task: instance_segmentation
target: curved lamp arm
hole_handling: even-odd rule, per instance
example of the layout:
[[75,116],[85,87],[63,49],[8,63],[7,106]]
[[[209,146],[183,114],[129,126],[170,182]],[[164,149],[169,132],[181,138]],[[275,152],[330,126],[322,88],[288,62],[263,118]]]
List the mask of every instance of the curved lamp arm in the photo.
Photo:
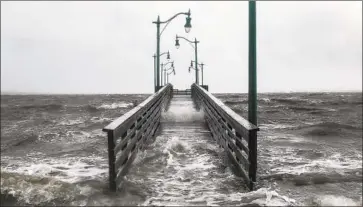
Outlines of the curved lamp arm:
[[[189,73],[191,69],[199,71],[199,67],[198,69],[195,69],[193,66],[193,61],[195,64],[195,61],[191,60],[191,64],[189,68],[188,67]],[[206,64],[203,63],[199,64],[198,62],[198,65],[200,65],[202,70],[203,70],[203,66]]]
[[[190,69],[196,70],[200,70],[199,69],[195,69],[193,66],[193,61],[195,64],[195,61],[191,60],[191,64],[188,70],[189,70],[190,73]],[[200,63],[197,64],[202,67],[201,68],[203,71],[203,66],[206,64],[202,63],[198,64]]]
[[172,69],[174,70],[169,73],[166,74],[169,75],[173,73],[174,73],[175,76],[175,69]]
[[179,12],[181,13],[179,13],[175,15],[171,18],[168,20],[164,22],[159,22],[162,23],[167,23],[164,27],[160,33],[160,37],[161,36],[163,32],[171,21],[172,20],[178,16],[183,14],[187,15],[187,13]]
[[[203,67],[205,64],[203,63],[198,63],[198,65]],[[192,60],[191,60],[191,63],[195,62],[194,63],[196,62]],[[191,65],[192,67],[192,64]]]
[[165,21],[160,21],[161,24],[170,22],[172,20],[178,16],[184,14],[184,15],[188,15],[189,18],[191,14],[190,12],[190,8],[188,11],[189,12],[180,12],[176,14],[167,20]]
[[200,69],[196,69],[193,67],[189,67],[188,71],[189,69],[189,73],[191,69],[196,70],[200,71],[198,70]]
[[174,71],[175,68],[171,66],[172,67],[167,68],[169,69],[165,69],[162,71],[166,71],[166,72],[171,70],[172,68]]
[[160,22],[159,17],[157,22],[152,22],[158,24],[162,24],[167,23],[164,27],[160,33],[160,37],[161,35],[171,21],[175,18],[180,15],[187,15],[185,27],[187,33],[188,33],[191,27],[191,22],[190,24],[191,19],[190,17],[191,13],[189,8],[188,12],[180,12],[176,14],[167,20],[165,21],[161,21]]
[[164,64],[164,68],[167,64],[171,63],[173,68],[174,66],[174,61],[170,61],[172,62],[168,62]]
[[193,44],[193,43],[196,44],[200,42],[196,40],[198,39],[195,38],[195,41],[192,41],[184,37],[176,35],[175,44],[175,45],[177,48],[178,49],[180,45],[179,42],[179,38],[183,39],[190,43],[190,45],[194,48],[195,48]]
[[[167,60],[171,59],[170,58],[170,54],[169,51],[167,52],[162,53],[158,56],[161,57],[163,55],[167,54]],[[155,53],[152,57],[156,58],[156,54]]]
[[[179,38],[181,38],[189,42],[190,43],[194,43],[196,42],[194,41],[190,41],[190,40],[184,37],[176,35],[176,40]],[[199,42],[200,41],[196,41],[198,44]]]
[[165,54],[167,55],[167,60],[170,60],[170,52],[169,51],[167,52],[162,53],[161,52],[160,57]]

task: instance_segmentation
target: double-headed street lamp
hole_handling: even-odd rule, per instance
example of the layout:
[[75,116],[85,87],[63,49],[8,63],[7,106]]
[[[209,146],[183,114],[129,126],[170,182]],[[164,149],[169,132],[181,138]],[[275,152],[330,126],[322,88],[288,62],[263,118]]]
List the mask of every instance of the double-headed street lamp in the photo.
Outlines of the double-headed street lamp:
[[172,69],[173,69],[169,74],[168,72],[166,78],[167,76],[167,81],[166,79],[167,82],[165,83],[169,83],[169,75],[173,73],[175,75],[176,74],[175,70],[174,66]]
[[167,84],[168,82],[168,73],[167,72],[171,70],[172,70],[171,73],[174,71],[174,75],[175,73],[175,68],[173,62],[170,67],[167,69],[166,68],[162,70],[164,73],[164,84]]
[[[166,83],[166,73],[164,67],[168,65],[169,64],[171,64],[171,66],[168,70],[167,68],[168,71],[170,68],[174,68],[174,61],[170,61],[172,62],[168,62],[164,64],[162,62],[161,67],[161,74],[160,72],[161,76],[160,78],[161,80],[161,86]],[[164,73],[164,84],[163,81],[163,71]]]
[[[175,18],[180,15],[187,15],[186,20],[186,22],[184,26],[185,28],[185,32],[188,34],[191,28],[191,19],[190,14],[191,16],[190,10],[190,8],[188,12],[181,12],[176,14],[172,17],[169,19],[165,21],[160,21],[160,17],[158,15],[157,21],[152,22],[157,25],[157,41],[156,56],[157,74],[157,90],[159,90],[160,86],[160,82],[161,80],[159,79],[160,73],[160,55],[159,57],[160,51],[160,38],[162,33],[170,22]],[[160,24],[165,24],[166,22],[166,24],[162,31],[160,33]]]
[[195,46],[191,45],[193,48],[194,46],[195,51],[195,55],[196,69],[196,78],[195,83],[198,84],[199,84],[198,77],[198,63],[197,48],[197,44],[200,42],[196,40],[196,37],[194,41],[191,41],[186,38],[185,38],[181,36],[176,35],[175,45],[177,49],[180,47],[179,40],[179,38],[183,39],[189,42],[190,43],[194,43]]
[[[157,82],[158,78],[157,80],[157,74],[156,67],[157,69],[156,64],[156,56],[155,54],[153,55],[154,61],[154,92],[157,92],[158,88],[157,90],[157,84],[158,86]],[[167,58],[165,59],[170,60],[170,55],[169,51],[167,52],[161,53],[159,57],[161,57],[161,56],[166,54],[167,56]]]
[[[201,73],[202,81],[202,85],[204,85],[203,80],[204,75],[203,74],[204,65],[206,64],[202,63],[200,64],[196,64],[199,66],[201,66]],[[194,69],[193,66],[193,62],[196,62],[192,60],[191,59],[191,64],[189,68],[189,73],[191,69],[197,70],[198,69]]]

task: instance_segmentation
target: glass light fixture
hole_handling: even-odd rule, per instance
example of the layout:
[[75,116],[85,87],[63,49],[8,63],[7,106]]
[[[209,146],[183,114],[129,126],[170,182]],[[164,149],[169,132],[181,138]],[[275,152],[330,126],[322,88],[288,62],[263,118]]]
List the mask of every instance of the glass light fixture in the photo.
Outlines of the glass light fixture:
[[176,37],[175,44],[175,45],[178,50],[180,46],[179,42],[179,39],[177,38]]
[[187,17],[186,18],[186,22],[184,28],[185,26],[185,32],[188,33],[190,32],[191,28],[191,24],[190,9],[189,12],[187,13],[189,13]]

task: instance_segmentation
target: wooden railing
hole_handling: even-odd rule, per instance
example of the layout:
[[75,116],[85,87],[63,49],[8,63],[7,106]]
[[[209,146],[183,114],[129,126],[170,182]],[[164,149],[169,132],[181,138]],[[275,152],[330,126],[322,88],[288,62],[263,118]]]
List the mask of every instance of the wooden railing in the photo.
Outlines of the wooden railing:
[[109,171],[109,187],[112,192],[122,187],[124,174],[125,176],[129,168],[136,156],[139,150],[143,150],[145,144],[148,139],[154,135],[158,128],[160,123],[160,117],[162,109],[164,108],[171,98],[173,89],[171,84],[168,84],[134,108],[105,127],[103,128],[103,132],[107,132],[108,140]]
[[174,89],[173,92],[174,95],[191,95],[191,89],[182,90],[176,89]]
[[221,147],[223,147],[238,171],[240,176],[244,178],[250,190],[253,190],[253,186],[256,181],[257,161],[257,131],[260,129],[246,120],[232,110],[206,90],[198,85],[194,84],[192,86],[192,97],[198,107],[204,110],[206,121],[214,139],[218,142]]

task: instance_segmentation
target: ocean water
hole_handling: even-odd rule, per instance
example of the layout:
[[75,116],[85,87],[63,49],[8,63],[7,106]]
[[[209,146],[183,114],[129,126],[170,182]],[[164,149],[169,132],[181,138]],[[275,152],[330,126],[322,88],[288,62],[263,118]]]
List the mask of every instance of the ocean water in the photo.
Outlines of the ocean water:
[[[362,93],[285,93],[283,94],[258,94],[258,117],[260,130],[258,134],[258,165],[257,190],[250,192],[245,189],[242,179],[235,176],[226,159],[223,151],[200,126],[182,126],[177,133],[164,127],[165,133],[156,137],[143,152],[139,153],[126,179],[125,187],[122,191],[114,193],[108,191],[107,138],[102,128],[149,96],[146,95],[1,95],[1,205],[169,205],[218,205],[299,206],[303,205],[326,206],[362,206]],[[241,116],[247,117],[247,94],[214,94]],[[182,109],[171,114],[172,109],[162,115],[165,120],[180,118],[184,113]],[[197,120],[203,117],[202,113],[196,111],[194,116],[182,118]],[[197,132],[198,138],[188,136]]]

